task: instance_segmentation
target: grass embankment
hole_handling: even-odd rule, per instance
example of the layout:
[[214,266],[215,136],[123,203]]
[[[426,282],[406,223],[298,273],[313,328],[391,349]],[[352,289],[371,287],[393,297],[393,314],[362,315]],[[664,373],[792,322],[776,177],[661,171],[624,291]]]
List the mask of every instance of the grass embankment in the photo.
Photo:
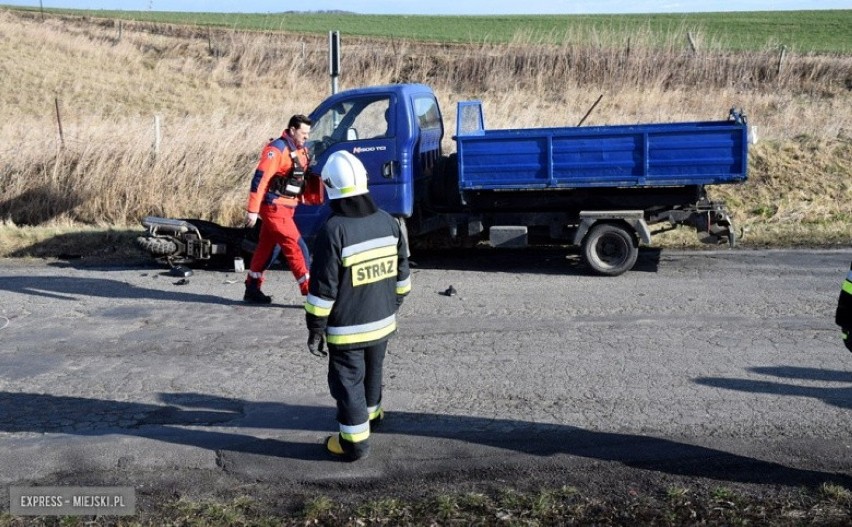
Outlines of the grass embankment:
[[852,493],[843,487],[827,484],[818,489],[791,491],[769,497],[751,495],[723,486],[703,490],[672,485],[652,495],[626,485],[623,495],[604,498],[587,495],[573,487],[527,491],[504,489],[490,494],[471,492],[454,495],[443,494],[419,499],[388,498],[362,501],[357,505],[337,503],[325,496],[310,497],[296,512],[276,512],[268,505],[246,496],[223,502],[176,499],[160,504],[155,512],[146,512],[136,517],[118,518],[50,517],[24,518],[0,515],[0,527],[21,527],[31,525],[61,525],[65,527],[109,526],[296,526],[325,525],[329,526],[402,525],[524,525],[533,526],[556,525],[608,525],[713,526],[754,525],[790,526],[807,525],[840,526],[852,523]]
[[[309,112],[326,94],[326,36],[225,30],[124,21],[120,34],[113,20],[48,16],[0,10],[0,110],[7,119],[0,127],[0,220],[0,245],[4,255],[50,254],[52,231],[44,231],[42,241],[19,235],[19,226],[137,230],[143,216],[196,217],[234,226],[241,219],[249,177],[264,141],[280,132],[289,114]],[[408,81],[432,84],[444,109],[447,130],[454,130],[454,102],[479,97],[484,103],[489,128],[575,125],[600,93],[605,96],[587,121],[587,125],[724,119],[730,106],[743,107],[761,139],[750,158],[750,181],[743,185],[711,188],[711,197],[725,197],[739,225],[747,229],[744,245],[773,246],[850,244],[852,208],[852,91],[852,55],[796,53],[794,44],[782,59],[773,47],[734,52],[701,32],[691,34],[699,49],[693,52],[680,28],[662,35],[647,28],[625,33],[589,25],[569,29],[564,40],[554,44],[528,33],[505,43],[493,43],[484,35],[471,45],[422,43],[413,40],[345,38],[342,87]],[[692,245],[692,234],[656,237],[660,246]],[[444,145],[446,152],[455,149],[448,132]],[[836,18],[848,19],[852,11],[842,11]]]

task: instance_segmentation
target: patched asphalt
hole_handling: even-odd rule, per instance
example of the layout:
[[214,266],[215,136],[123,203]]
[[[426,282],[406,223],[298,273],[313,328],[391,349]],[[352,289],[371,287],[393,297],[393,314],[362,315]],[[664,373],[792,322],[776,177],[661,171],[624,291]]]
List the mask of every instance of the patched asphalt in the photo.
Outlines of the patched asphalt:
[[413,291],[402,307],[386,363],[384,397],[387,420],[372,436],[372,456],[359,463],[342,463],[325,454],[321,442],[335,427],[333,402],[328,393],[325,362],[307,353],[302,298],[288,271],[272,270],[264,289],[275,298],[269,307],[242,303],[242,273],[197,268],[184,284],[155,263],[109,266],[84,261],[0,260],[0,480],[6,497],[9,485],[126,485],[136,487],[143,508],[164,496],[220,496],[247,494],[271,501],[285,501],[319,492],[342,496],[356,493],[403,494],[504,485],[566,484],[616,489],[676,480],[786,488],[832,482],[852,487],[852,355],[843,348],[833,318],[840,286],[852,259],[852,250],[749,250],[690,252],[643,250],[636,270],[616,278],[590,276],[574,254],[545,250],[433,252],[413,255]]

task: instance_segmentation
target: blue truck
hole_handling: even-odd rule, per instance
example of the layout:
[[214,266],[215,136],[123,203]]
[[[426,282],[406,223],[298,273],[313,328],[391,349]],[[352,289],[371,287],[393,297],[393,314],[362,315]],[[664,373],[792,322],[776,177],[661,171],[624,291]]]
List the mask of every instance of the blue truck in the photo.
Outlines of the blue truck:
[[[347,90],[330,96],[311,113],[313,170],[319,172],[330,153],[344,149],[358,156],[368,170],[371,193],[379,206],[401,220],[411,242],[460,244],[484,241],[500,247],[545,244],[578,245],[589,268],[602,275],[619,275],[634,266],[640,243],[650,244],[652,234],[684,225],[694,227],[706,242],[736,244],[736,234],[724,203],[708,199],[705,186],[744,182],[747,176],[748,126],[741,112],[731,111],[726,121],[522,129],[486,129],[480,101],[459,102],[455,136],[456,152],[446,156],[443,151],[444,123],[434,91],[424,84],[399,84]],[[309,239],[329,213],[327,206],[299,208],[295,218],[304,236]]]
[[[640,243],[651,244],[651,235],[683,225],[693,227],[706,243],[737,243],[731,218],[723,202],[708,199],[705,186],[746,181],[749,131],[744,114],[733,110],[725,121],[522,129],[486,129],[480,101],[459,102],[455,134],[456,152],[447,155],[441,150],[445,124],[434,91],[424,84],[397,84],[346,90],[328,97],[309,115],[313,122],[310,144],[313,171],[319,173],[331,152],[345,150],[357,156],[367,168],[371,194],[379,206],[398,218],[412,245],[461,246],[486,242],[498,247],[552,244],[580,246],[584,261],[594,273],[616,276],[634,267]],[[181,229],[196,241],[183,245],[204,256],[217,253],[216,244],[204,244],[204,232],[175,220],[146,219],[151,243],[157,234]],[[331,211],[326,205],[298,207],[295,219],[304,237],[310,241]]]

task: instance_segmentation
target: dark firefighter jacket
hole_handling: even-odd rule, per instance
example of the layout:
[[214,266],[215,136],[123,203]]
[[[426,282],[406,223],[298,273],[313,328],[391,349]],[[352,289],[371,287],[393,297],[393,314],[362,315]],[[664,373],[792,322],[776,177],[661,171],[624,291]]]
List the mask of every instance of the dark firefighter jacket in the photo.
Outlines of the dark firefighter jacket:
[[387,340],[396,329],[396,310],[402,298],[412,289],[404,240],[401,235],[399,225],[388,213],[377,208],[371,198],[367,194],[329,202],[334,211],[318,234],[313,247],[310,287],[305,305],[308,328],[318,330],[324,328],[328,344],[339,349],[363,348]]
[[843,338],[847,348],[852,352],[852,264],[850,264],[850,270],[843,283],[838,301],[836,316],[836,322],[841,328]]

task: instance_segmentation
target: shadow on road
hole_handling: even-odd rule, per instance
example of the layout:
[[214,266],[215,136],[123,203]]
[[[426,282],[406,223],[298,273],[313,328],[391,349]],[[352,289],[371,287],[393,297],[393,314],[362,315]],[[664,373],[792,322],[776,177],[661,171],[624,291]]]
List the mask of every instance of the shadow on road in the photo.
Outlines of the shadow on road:
[[[74,277],[34,276],[13,276],[0,279],[0,289],[59,300],[79,300],[79,296],[96,297],[158,300],[169,301],[230,305],[243,304],[243,302],[218,296],[174,291],[166,291],[139,287],[120,281],[109,279],[98,279]],[[179,278],[164,276],[158,279],[166,281],[176,282]]]
[[[38,276],[24,276],[0,277],[0,290],[59,300],[79,301],[79,297],[93,297],[139,299],[222,305],[248,305],[240,299],[180,291],[180,279],[160,270],[146,272],[156,276],[170,287],[174,287],[175,291],[168,291],[135,286],[124,282],[110,279],[98,279],[74,277]],[[302,309],[303,305],[293,305],[273,304],[277,307],[289,307]]]
[[772,376],[784,379],[793,379],[822,382],[846,383],[848,386],[828,387],[815,387],[795,385],[781,382],[745,379],[706,377],[697,378],[693,381],[701,385],[730,390],[754,393],[813,398],[828,404],[845,409],[852,409],[852,373],[848,372],[796,367],[785,367],[759,367],[748,370],[755,373]]
[[[29,393],[0,392],[0,432],[62,433],[89,436],[121,434],[224,452],[234,452],[312,461],[329,459],[320,443],[287,441],[288,431],[331,431],[334,427],[335,412],[334,408],[239,400],[194,393],[167,393],[158,395],[163,404],[151,404]],[[830,481],[852,489],[852,477],[844,474],[799,469],[710,448],[642,435],[591,431],[568,425],[548,424],[516,420],[391,411],[382,426],[381,434],[391,434],[413,438],[452,440],[539,456],[562,454],[621,463],[630,467],[681,476],[709,478],[722,481],[793,486],[817,486]],[[240,432],[240,428],[281,430],[280,439],[262,439]],[[222,432],[221,427],[232,426],[237,432]],[[217,426],[216,430],[204,430],[203,426]]]
[[[515,272],[541,274],[572,275],[589,275],[594,274],[584,264],[577,248],[551,247],[531,247],[515,249],[500,249],[486,247],[482,248],[430,249],[415,251],[411,256],[412,268],[467,271],[502,272]],[[657,272],[661,249],[641,247],[639,251],[639,257],[631,272]]]

